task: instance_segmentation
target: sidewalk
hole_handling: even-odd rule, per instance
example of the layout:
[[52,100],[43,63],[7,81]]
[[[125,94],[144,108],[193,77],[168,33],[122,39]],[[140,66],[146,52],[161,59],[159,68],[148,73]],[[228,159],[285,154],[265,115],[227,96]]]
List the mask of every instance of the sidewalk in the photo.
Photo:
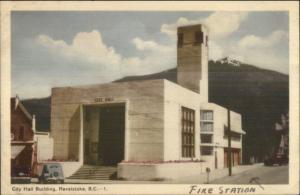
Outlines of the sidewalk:
[[[207,183],[207,174],[205,173],[201,173],[186,177],[185,177],[170,181],[133,181],[111,180],[102,180],[70,179],[65,179],[65,183],[74,184],[202,184]],[[232,175],[236,175],[249,170],[258,168],[263,166],[262,162],[261,164],[248,165],[244,165],[238,166],[232,168]],[[225,169],[218,169],[211,172],[210,171],[209,180],[211,181],[227,176],[228,176],[228,168],[223,168]]]
[[[199,174],[187,177],[181,178],[177,180],[171,182],[169,183],[174,183],[195,184],[203,184],[207,183],[207,174],[205,173],[201,173]],[[263,166],[263,163],[257,163],[259,164],[249,165],[244,165],[236,166],[232,168],[232,175],[236,175],[249,170],[258,168]],[[209,175],[209,181],[214,181],[212,180],[218,179],[223,177],[228,176],[228,168],[223,168],[225,169],[221,169],[213,170]]]

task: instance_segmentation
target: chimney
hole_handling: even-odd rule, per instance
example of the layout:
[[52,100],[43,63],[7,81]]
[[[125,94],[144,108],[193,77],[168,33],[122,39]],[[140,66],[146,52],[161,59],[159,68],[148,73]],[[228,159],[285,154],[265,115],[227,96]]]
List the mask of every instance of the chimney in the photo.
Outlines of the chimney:
[[36,119],[34,114],[32,117],[32,128],[33,132],[36,132]]
[[206,27],[200,24],[195,25],[178,27],[177,32],[178,41],[177,42],[177,80],[178,84],[197,93],[198,93],[202,96],[202,100],[206,102],[208,101],[208,31]]
[[15,111],[17,109],[19,102],[20,102],[19,97],[20,96],[16,95],[15,100]]

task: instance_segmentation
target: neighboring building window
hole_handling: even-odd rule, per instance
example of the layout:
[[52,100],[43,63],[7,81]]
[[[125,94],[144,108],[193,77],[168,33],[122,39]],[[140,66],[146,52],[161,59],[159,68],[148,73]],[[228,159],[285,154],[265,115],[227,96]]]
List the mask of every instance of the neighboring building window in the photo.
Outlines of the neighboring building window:
[[182,135],[182,157],[195,157],[195,148],[194,150],[195,144],[195,111],[191,109],[183,107],[182,106],[181,113]]
[[213,111],[211,110],[201,110],[200,113],[200,124],[201,132],[213,132]]
[[210,134],[201,134],[201,143],[212,143],[213,141],[213,136]]
[[178,40],[177,45],[178,47],[182,47],[183,45],[184,38],[183,33],[179,33],[178,36]]
[[19,140],[24,140],[24,139],[25,135],[24,137],[25,133],[24,126],[21,126],[20,129],[19,136]]
[[199,31],[195,32],[195,43],[198,44],[202,44],[203,42],[203,32],[202,31]]
[[213,155],[213,147],[209,146],[202,146],[200,147],[201,153],[201,155]]
[[206,41],[206,46],[208,46],[208,36],[206,36],[206,40],[205,43]]

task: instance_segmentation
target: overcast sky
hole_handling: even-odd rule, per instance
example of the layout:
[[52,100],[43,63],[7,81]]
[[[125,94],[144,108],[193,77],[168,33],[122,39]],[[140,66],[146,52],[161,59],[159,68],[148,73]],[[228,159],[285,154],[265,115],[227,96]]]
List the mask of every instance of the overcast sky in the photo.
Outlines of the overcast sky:
[[250,64],[288,74],[288,45],[289,41],[288,12],[104,12],[26,12],[12,12],[12,95],[18,94],[21,99],[43,97],[49,96],[53,87],[78,85],[109,82],[116,79],[129,75],[149,74],[176,67],[176,26],[198,23],[205,23],[209,28],[210,33],[209,52],[209,58],[215,60],[228,56]]

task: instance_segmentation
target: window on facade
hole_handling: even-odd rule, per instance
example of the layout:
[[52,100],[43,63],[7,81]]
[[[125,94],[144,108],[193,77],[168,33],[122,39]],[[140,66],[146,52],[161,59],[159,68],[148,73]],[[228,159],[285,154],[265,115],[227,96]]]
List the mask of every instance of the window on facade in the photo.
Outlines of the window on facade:
[[201,120],[208,120],[213,121],[213,111],[209,110],[201,110],[200,112],[200,116]]
[[206,36],[206,41],[205,42],[207,47],[208,45],[208,36]]
[[178,36],[178,40],[177,45],[178,47],[182,47],[183,46],[183,42],[184,38],[183,33],[179,33]]
[[194,150],[195,144],[195,111],[191,109],[183,107],[182,106],[181,113],[182,135],[182,157],[195,157],[195,148]]
[[211,110],[201,110],[200,113],[200,126],[201,132],[213,132],[213,111]]
[[24,140],[25,134],[24,126],[21,126],[20,129],[19,136],[19,140]]
[[201,31],[197,31],[195,34],[195,43],[198,44],[202,44],[203,42],[203,32]]
[[213,136],[210,134],[201,134],[201,143],[212,143],[213,141]]
[[201,155],[213,155],[213,147],[209,146],[202,146],[200,147]]

